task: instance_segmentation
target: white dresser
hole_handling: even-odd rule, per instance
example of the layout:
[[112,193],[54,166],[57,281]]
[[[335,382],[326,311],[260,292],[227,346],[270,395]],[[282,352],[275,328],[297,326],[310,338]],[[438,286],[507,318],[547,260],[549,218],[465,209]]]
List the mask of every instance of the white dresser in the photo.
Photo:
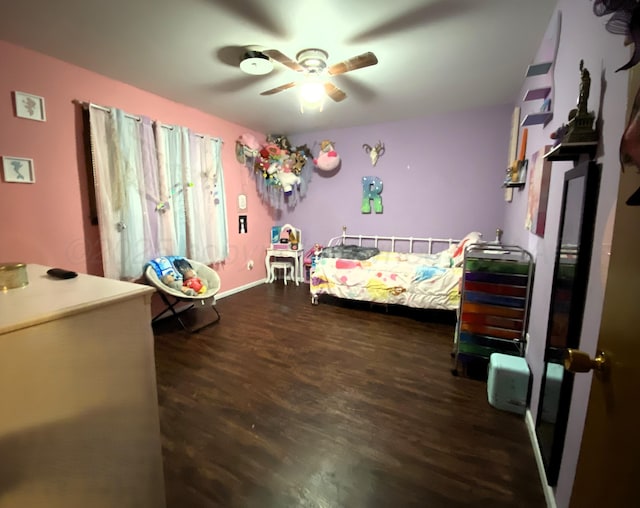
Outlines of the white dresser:
[[150,324],[150,299],[154,290],[147,286],[80,274],[77,278],[66,280],[52,279],[46,275],[47,266],[27,265],[29,285],[0,293],[0,507],[93,508],[162,508],[165,502],[152,330]]

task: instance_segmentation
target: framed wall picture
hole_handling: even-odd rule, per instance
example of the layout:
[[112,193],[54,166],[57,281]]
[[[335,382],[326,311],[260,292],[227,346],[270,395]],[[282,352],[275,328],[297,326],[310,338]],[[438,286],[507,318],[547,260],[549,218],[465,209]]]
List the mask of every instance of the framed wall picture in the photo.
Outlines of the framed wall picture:
[[[517,149],[519,133],[520,115],[521,111],[520,107],[515,107],[512,116],[512,121],[509,140],[508,158],[507,165],[507,175],[505,179],[509,177],[511,169],[516,160],[517,154]],[[511,202],[513,198],[513,188],[506,188],[504,197],[506,202]]]
[[2,156],[2,163],[4,181],[10,183],[35,183],[35,177],[33,159],[7,156]]
[[527,212],[525,223],[525,228],[539,236],[544,237],[546,222],[547,207],[550,188],[551,174],[552,163],[544,158],[544,154],[552,147],[548,145],[533,154],[529,178],[529,186]]
[[16,91],[14,93],[15,111],[17,117],[29,119],[43,122],[46,121],[45,103],[43,97],[38,96],[22,92]]

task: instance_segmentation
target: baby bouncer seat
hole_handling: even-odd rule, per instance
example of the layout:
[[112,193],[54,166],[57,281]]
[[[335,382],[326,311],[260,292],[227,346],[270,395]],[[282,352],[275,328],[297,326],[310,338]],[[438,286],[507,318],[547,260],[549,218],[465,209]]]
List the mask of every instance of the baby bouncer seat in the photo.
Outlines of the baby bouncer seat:
[[[214,269],[200,262],[187,258],[175,256],[167,256],[152,260],[146,266],[144,274],[147,281],[156,288],[165,306],[152,320],[152,324],[164,317],[167,312],[171,312],[183,329],[192,333],[198,331],[219,321],[220,315],[216,308],[216,295],[220,288],[220,277]],[[201,306],[205,306],[205,301],[211,299],[210,306],[214,313],[214,317],[208,321],[194,328],[187,327],[180,316],[182,312],[192,308],[199,302]],[[192,269],[197,280],[191,287],[187,287],[184,271]],[[181,303],[191,303],[186,308],[177,310],[175,306]]]

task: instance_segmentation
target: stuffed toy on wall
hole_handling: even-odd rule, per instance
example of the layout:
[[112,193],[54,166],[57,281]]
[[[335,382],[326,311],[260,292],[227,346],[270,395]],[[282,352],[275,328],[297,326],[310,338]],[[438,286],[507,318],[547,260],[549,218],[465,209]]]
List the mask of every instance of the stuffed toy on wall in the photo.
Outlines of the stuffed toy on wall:
[[313,159],[315,166],[322,171],[332,171],[338,168],[341,160],[340,157],[334,148],[334,143],[328,140],[323,140],[321,143],[321,149],[317,157]]
[[295,185],[299,185],[301,181],[300,177],[293,172],[285,166],[277,171],[276,175],[282,186],[283,192],[287,195],[291,194]]

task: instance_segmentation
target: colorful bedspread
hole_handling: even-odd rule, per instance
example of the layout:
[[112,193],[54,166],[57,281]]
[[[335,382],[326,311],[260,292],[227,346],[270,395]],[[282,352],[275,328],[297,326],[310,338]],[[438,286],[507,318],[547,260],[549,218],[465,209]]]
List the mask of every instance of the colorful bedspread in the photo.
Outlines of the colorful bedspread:
[[462,272],[462,267],[451,267],[451,252],[445,251],[438,254],[414,254],[383,252],[366,260],[358,260],[327,258],[320,258],[312,272],[310,290],[312,295],[328,294],[342,298],[388,304],[395,304],[418,308],[455,310],[459,303],[459,284]]

